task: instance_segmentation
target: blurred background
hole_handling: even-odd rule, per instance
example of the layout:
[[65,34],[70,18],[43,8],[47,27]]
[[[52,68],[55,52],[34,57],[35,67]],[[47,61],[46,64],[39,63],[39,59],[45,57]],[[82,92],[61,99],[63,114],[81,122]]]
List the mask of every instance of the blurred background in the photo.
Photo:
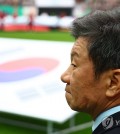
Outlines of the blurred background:
[[66,103],[64,95],[64,86],[60,80],[60,76],[69,63],[69,53],[73,43],[74,39],[70,36],[69,32],[69,28],[73,20],[77,17],[82,17],[97,9],[102,10],[106,10],[114,8],[120,6],[120,0],[0,0],[0,58],[1,56],[0,65],[0,133],[3,134],[84,134],[90,134],[91,132],[92,120],[90,116],[84,113],[78,113],[71,110]]

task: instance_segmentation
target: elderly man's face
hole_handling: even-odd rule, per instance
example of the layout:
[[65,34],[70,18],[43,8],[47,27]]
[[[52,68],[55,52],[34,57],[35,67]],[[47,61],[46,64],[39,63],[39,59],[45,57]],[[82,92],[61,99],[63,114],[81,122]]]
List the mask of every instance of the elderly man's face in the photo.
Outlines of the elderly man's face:
[[90,114],[94,114],[95,110],[96,109],[100,107],[103,102],[105,105],[104,98],[106,97],[105,94],[105,83],[103,82],[104,80],[104,75],[99,78],[99,80],[95,79],[94,69],[92,61],[89,57],[88,55],[87,44],[88,46],[88,41],[86,38],[82,37],[81,37],[77,39],[72,49],[71,54],[71,63],[67,70],[62,74],[61,79],[65,84],[66,82],[66,89],[65,87],[66,95],[65,93],[66,99],[69,105],[73,110],[86,112]]

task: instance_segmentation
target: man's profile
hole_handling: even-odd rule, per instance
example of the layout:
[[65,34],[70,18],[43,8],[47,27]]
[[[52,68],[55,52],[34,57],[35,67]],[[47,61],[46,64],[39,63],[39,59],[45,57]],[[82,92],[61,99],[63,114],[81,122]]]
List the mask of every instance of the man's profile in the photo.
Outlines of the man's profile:
[[71,33],[75,38],[75,42],[72,48],[71,53],[71,63],[67,70],[62,74],[61,79],[66,85],[65,89],[66,93],[65,92],[66,99],[69,105],[73,110],[81,112],[85,112],[91,115],[94,121],[92,129],[94,134],[116,134],[120,133],[120,121],[119,123],[120,117],[120,8],[112,10],[104,11],[96,11],[84,17],[75,19],[71,27]]

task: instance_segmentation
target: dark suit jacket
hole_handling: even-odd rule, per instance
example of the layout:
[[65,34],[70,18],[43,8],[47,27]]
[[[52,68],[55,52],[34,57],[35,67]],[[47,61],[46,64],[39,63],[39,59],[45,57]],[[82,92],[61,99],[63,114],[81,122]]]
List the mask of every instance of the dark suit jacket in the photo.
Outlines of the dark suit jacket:
[[120,126],[118,127],[114,127],[116,128],[109,129],[106,131],[107,130],[103,131],[98,131],[91,133],[94,134],[120,134]]
[[108,117],[104,120],[103,120],[99,126],[94,130],[92,134],[120,134],[120,112],[118,112]]

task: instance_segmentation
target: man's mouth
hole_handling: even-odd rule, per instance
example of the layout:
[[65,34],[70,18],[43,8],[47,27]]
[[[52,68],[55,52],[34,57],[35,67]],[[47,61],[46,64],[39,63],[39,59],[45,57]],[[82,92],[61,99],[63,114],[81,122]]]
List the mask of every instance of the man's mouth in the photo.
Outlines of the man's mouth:
[[70,89],[66,87],[65,90],[66,92],[71,94]]

